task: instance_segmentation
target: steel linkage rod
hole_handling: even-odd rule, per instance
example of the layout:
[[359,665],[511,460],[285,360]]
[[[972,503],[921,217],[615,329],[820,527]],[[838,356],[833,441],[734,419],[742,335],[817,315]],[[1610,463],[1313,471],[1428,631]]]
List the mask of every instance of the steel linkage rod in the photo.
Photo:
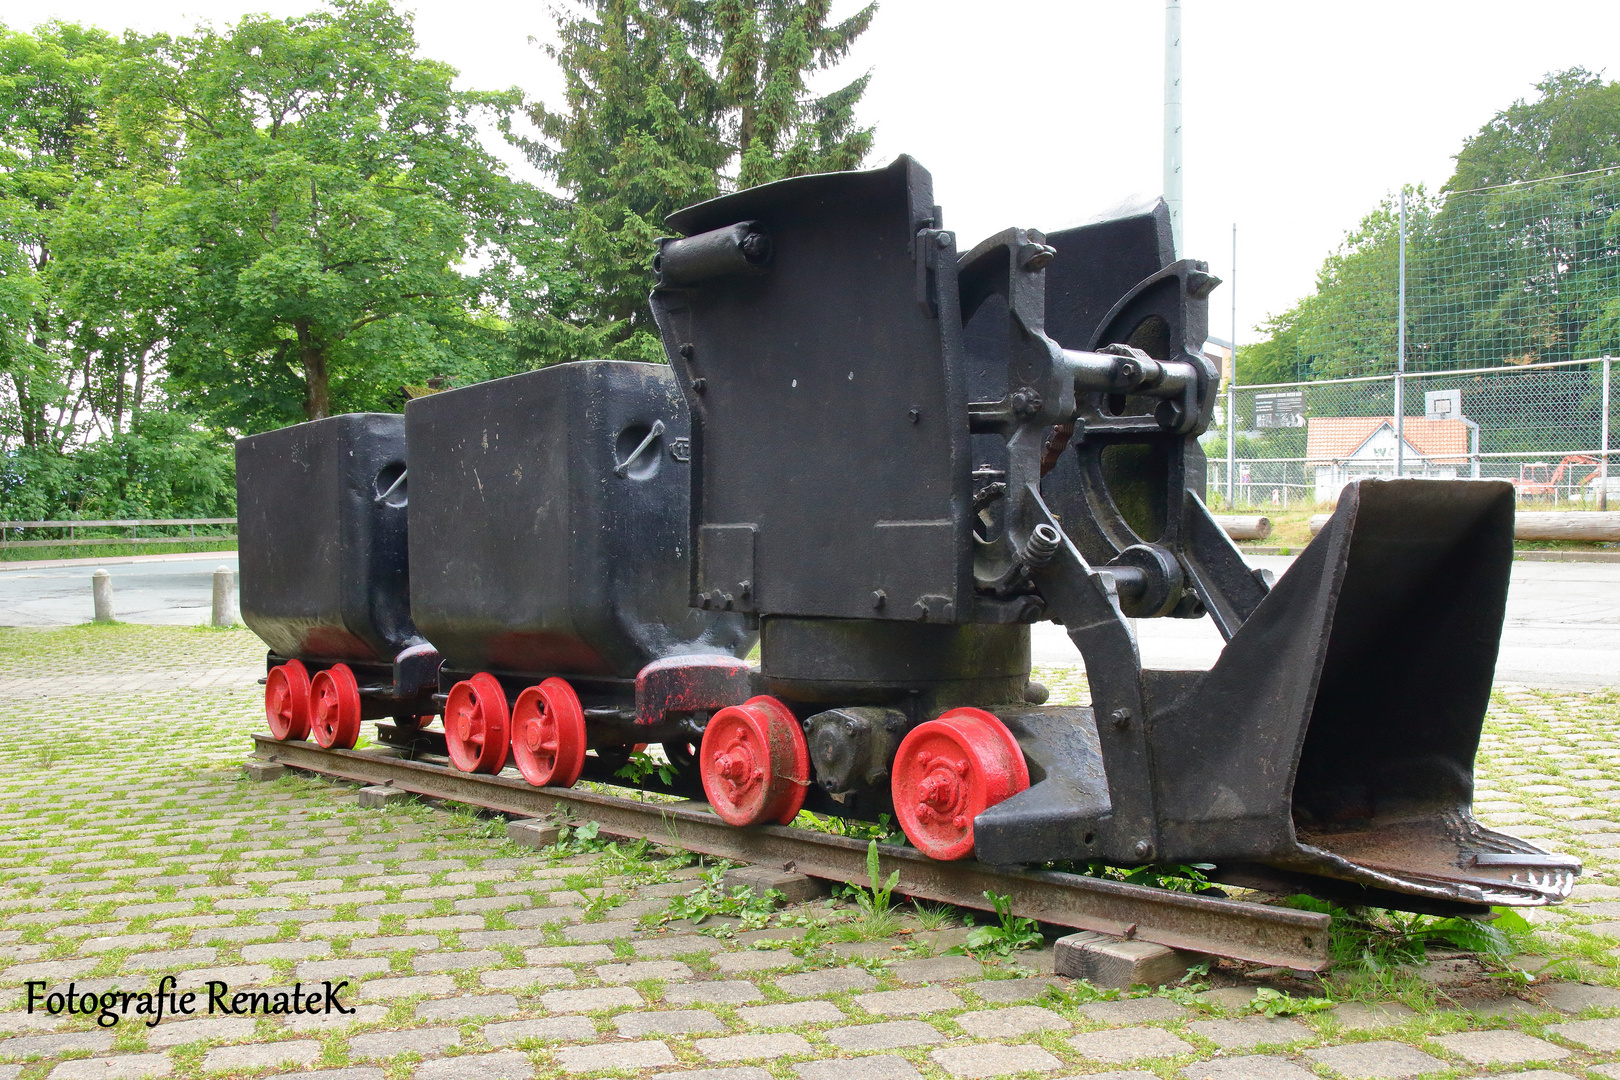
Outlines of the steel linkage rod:
[[[972,861],[939,862],[909,848],[883,844],[879,849],[884,871],[901,873],[896,892],[930,901],[982,908],[986,891],[1009,897],[1013,914],[1055,925],[1146,941],[1200,953],[1303,970],[1321,970],[1327,966],[1328,916],[1228,899],[1173,892],[1073,874],[994,867]],[[256,756],[311,773],[470,804],[518,816],[541,817],[561,811],[577,818],[596,821],[604,833],[646,840],[710,856],[793,869],[813,877],[861,883],[866,878],[866,845],[854,839],[781,826],[737,828],[722,823],[701,803],[652,803],[572,789],[535,788],[520,780],[459,772],[443,765],[404,759],[376,751],[325,750],[306,742],[283,742],[255,734]]]

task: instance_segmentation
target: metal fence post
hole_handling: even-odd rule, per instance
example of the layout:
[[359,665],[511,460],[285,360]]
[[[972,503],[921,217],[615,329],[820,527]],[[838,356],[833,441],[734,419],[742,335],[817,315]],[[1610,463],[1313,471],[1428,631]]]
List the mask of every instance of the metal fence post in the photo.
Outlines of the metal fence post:
[[1232,229],[1232,275],[1231,292],[1232,318],[1227,392],[1227,457],[1226,480],[1228,509],[1235,507],[1235,444],[1237,420],[1236,395],[1237,355],[1237,309],[1235,295],[1235,277],[1237,250],[1237,228],[1234,222]]
[[1610,446],[1610,398],[1612,357],[1605,355],[1602,359],[1600,420],[1600,445],[1598,510],[1607,510],[1608,466],[1608,457]]
[[98,569],[92,576],[94,615],[95,622],[109,622],[115,620],[112,601],[112,586],[110,573],[104,569]]
[[1405,189],[1403,184],[1400,198],[1397,370],[1393,386],[1394,394],[1394,417],[1396,444],[1394,473],[1396,478],[1403,476],[1404,462],[1404,380],[1406,353],[1406,242],[1407,222]]

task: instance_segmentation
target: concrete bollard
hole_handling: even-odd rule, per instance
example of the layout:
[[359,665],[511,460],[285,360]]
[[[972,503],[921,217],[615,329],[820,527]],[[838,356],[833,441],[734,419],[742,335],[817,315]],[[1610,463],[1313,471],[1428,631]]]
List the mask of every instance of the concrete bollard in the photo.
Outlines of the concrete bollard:
[[110,573],[104,569],[99,569],[92,575],[94,616],[95,622],[109,622],[115,620],[112,600],[112,585]]
[[212,593],[212,625],[219,628],[233,626],[236,622],[236,606],[235,599],[236,589],[235,572],[228,567],[222,566],[214,570]]

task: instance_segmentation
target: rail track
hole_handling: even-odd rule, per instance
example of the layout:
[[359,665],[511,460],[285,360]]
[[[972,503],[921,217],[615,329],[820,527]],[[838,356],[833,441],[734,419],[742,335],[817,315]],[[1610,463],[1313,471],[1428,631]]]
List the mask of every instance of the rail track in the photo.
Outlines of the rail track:
[[[539,818],[564,813],[576,819],[596,821],[604,834],[643,839],[705,855],[787,869],[829,881],[865,881],[867,845],[854,839],[786,826],[733,827],[720,821],[703,802],[650,802],[575,789],[537,788],[516,777],[459,772],[449,764],[440,732],[405,732],[379,723],[380,745],[366,750],[323,749],[311,743],[255,735],[255,758],[316,775],[468,804],[519,817]],[[1073,874],[994,866],[972,861],[940,862],[907,847],[884,845],[878,850],[884,870],[900,872],[896,892],[926,900],[982,909],[986,891],[1008,896],[1013,914],[1054,925],[1154,943],[1199,953],[1302,970],[1323,970],[1328,964],[1329,916],[1239,900],[1182,893]]]

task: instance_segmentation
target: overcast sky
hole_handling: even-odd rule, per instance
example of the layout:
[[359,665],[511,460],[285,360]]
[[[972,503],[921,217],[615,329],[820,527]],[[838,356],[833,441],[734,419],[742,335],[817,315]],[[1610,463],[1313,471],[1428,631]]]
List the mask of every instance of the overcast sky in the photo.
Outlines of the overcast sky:
[[[1618,0],[1360,0],[1348,4],[1297,0],[1184,0],[1185,251],[1232,281],[1232,226],[1238,227],[1236,291],[1239,341],[1254,340],[1254,326],[1310,291],[1321,259],[1380,199],[1406,183],[1442,185],[1463,140],[1547,73],[1575,66],[1620,75],[1620,10]],[[835,78],[874,74],[859,115],[878,130],[873,165],[910,152],[934,173],[936,198],[963,251],[990,232],[1015,224],[1050,229],[1088,219],[1134,194],[1158,194],[1162,178],[1163,0],[882,0],[879,16]],[[552,38],[551,4],[474,0],[395,0],[414,10],[423,53],[458,67],[464,86],[493,89],[515,84],[541,100],[556,101],[561,80],[532,38]],[[184,31],[203,18],[223,25],[252,10],[287,16],[310,10],[314,0],[0,0],[0,22],[23,29],[51,17],[120,29]],[[1229,334],[1232,293],[1224,287],[1212,296],[1211,333]],[[836,13],[856,11],[854,0],[837,0]]]

